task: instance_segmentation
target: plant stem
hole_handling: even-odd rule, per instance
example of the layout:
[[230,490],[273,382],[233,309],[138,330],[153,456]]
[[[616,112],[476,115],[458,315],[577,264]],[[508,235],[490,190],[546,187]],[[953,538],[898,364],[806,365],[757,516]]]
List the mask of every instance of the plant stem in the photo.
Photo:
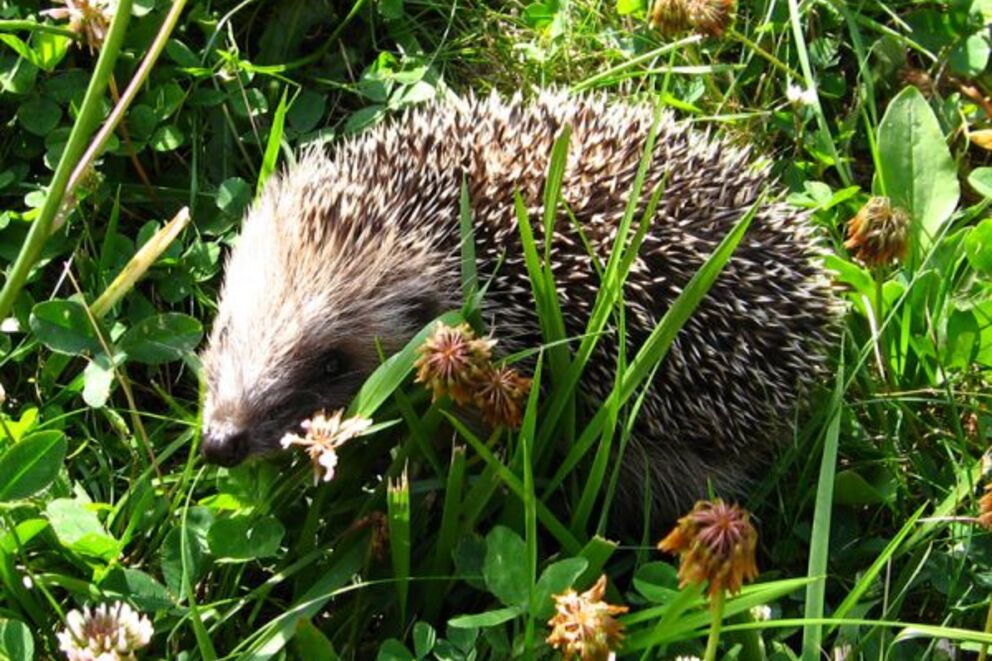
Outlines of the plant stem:
[[183,207],[170,222],[163,227],[148,241],[139,249],[114,280],[90,307],[91,313],[98,318],[104,316],[127,292],[131,290],[137,281],[169,246],[188,223],[190,219],[189,208]]
[[172,5],[149,49],[128,85],[97,134],[73,170],[68,186],[68,195],[72,194],[87,170],[101,153],[110,137],[123,118],[124,114],[144,84],[151,70],[165,46],[187,1],[185,0],[175,0]]
[[751,50],[790,77],[799,80],[804,80],[803,74],[795,70],[769,52],[765,50],[753,41],[733,28],[729,28],[727,34],[732,38],[738,41],[743,45]]
[[[984,630],[985,633],[992,633],[992,599],[990,599]],[[980,648],[978,657],[978,661],[986,661],[988,646],[983,643]]]
[[77,163],[87,140],[99,118],[101,101],[116,62],[122,43],[131,11],[132,0],[120,0],[77,117],[62,155],[60,159],[39,215],[32,225],[0,294],[0,318],[6,317],[40,254],[58,214],[62,208],[73,165]]
[[704,661],[715,661],[717,657],[717,650],[722,624],[725,601],[725,592],[722,590],[712,597],[710,606],[711,616],[711,625],[705,653],[704,657]]
[[80,37],[77,33],[69,29],[44,23],[40,23],[29,20],[0,20],[0,33],[6,33],[20,31],[38,32],[54,34],[79,41]]

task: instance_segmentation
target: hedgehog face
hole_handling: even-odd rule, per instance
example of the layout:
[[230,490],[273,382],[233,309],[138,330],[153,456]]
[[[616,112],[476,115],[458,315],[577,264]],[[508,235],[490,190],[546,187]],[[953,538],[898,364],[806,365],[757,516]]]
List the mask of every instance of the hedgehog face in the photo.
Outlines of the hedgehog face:
[[207,389],[203,418],[203,453],[210,462],[231,466],[251,455],[278,450],[281,437],[318,411],[345,407],[365,379],[380,363],[378,344],[388,354],[399,349],[440,310],[434,270],[418,258],[397,261],[396,254],[414,255],[399,232],[371,234],[354,221],[327,210],[320,196],[331,184],[311,181],[315,163],[306,163],[270,186],[249,213],[236,246],[228,257],[215,325],[203,355]]

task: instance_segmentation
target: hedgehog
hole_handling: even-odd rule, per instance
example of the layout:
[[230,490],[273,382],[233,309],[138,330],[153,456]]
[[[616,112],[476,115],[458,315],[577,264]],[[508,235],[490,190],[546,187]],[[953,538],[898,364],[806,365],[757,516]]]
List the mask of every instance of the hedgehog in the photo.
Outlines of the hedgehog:
[[[716,282],[678,334],[648,388],[621,463],[621,500],[637,505],[649,491],[655,517],[670,520],[712,490],[724,496],[741,496],[789,432],[793,418],[826,368],[837,331],[838,304],[821,259],[823,248],[808,214],[785,203],[778,194],[757,202],[776,181],[750,150],[687,125],[649,103],[541,89],[532,98],[491,96],[433,101],[339,143],[330,151],[312,147],[282,174],[271,179],[247,213],[240,236],[227,259],[215,322],[202,357],[206,379],[201,448],[208,461],[226,466],[278,449],[279,438],[317,410],[344,407],[381,360],[380,351],[396,352],[440,314],[461,304],[461,191],[468,189],[479,282],[485,283],[482,316],[506,353],[539,346],[542,338],[522,249],[514,199],[519,193],[532,219],[543,214],[543,192],[553,145],[566,126],[571,130],[557,218],[551,227],[550,260],[568,336],[582,335],[601,284],[597,267],[608,260],[653,123],[660,117],[643,190],[665,189],[623,290],[627,356],[633,356],[683,288],[738,220],[756,205],[752,224]],[[593,405],[606,397],[614,382],[620,341],[615,328],[601,337],[580,384],[582,401]],[[533,222],[539,245],[544,243],[542,223]],[[638,202],[642,213],[650,195]]]

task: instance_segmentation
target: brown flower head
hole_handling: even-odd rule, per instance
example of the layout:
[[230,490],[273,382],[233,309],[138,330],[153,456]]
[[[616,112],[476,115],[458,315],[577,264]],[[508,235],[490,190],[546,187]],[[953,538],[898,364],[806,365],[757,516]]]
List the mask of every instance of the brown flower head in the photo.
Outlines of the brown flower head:
[[731,19],[734,7],[734,0],[689,0],[688,7],[689,21],[697,32],[712,37],[720,37],[728,26]]
[[516,370],[507,366],[489,368],[481,374],[475,388],[475,403],[482,412],[487,423],[494,426],[502,425],[515,428],[520,426],[522,414],[522,404],[531,386],[531,379],[520,376]]
[[571,589],[562,594],[554,596],[556,613],[548,622],[552,630],[547,639],[548,644],[562,652],[565,661],[575,658],[585,661],[604,660],[609,657],[610,652],[618,648],[623,638],[623,626],[611,616],[626,612],[628,607],[609,604],[603,601],[607,579],[604,574],[590,589],[580,594]]
[[735,0],[656,0],[652,6],[649,16],[649,23],[666,36],[673,36],[691,30],[707,36],[720,37],[728,25],[732,16]]
[[925,96],[929,97],[934,95],[936,91],[936,86],[935,81],[929,73],[921,69],[910,67],[905,67],[899,71],[898,77],[904,85],[912,85],[921,91]]
[[977,518],[978,525],[988,530],[992,531],[992,483],[988,483],[985,487],[984,493],[979,500],[979,514]]
[[666,36],[675,36],[692,28],[689,18],[689,0],[655,0],[649,15],[650,25]]
[[895,260],[904,259],[908,246],[910,223],[910,216],[904,209],[892,206],[889,198],[877,196],[870,199],[848,223],[848,238],[844,245],[860,261],[868,267],[884,266]]
[[52,0],[65,6],[42,11],[41,15],[57,20],[68,20],[68,29],[80,35],[91,52],[98,50],[102,45],[105,39],[116,8],[116,0]]
[[350,530],[356,531],[360,530],[369,529],[371,533],[369,550],[372,556],[378,561],[383,561],[389,548],[389,538],[388,519],[386,513],[376,510],[357,520],[350,526]]
[[447,394],[458,404],[466,404],[471,401],[475,381],[490,364],[491,350],[496,341],[476,337],[469,325],[464,323],[454,326],[438,323],[431,334],[418,349],[419,356],[415,364],[417,371],[416,381],[424,384],[431,388],[435,400]]
[[679,577],[681,585],[709,583],[709,594],[711,598],[725,590],[733,594],[739,592],[743,583],[753,580],[758,574],[755,559],[757,536],[747,511],[736,505],[729,505],[718,499],[711,501],[698,501],[691,512],[679,520],[675,528],[658,545],[659,550],[680,555]]
[[131,661],[136,658],[135,652],[149,644],[153,633],[153,626],[147,617],[134,610],[127,603],[115,602],[111,604],[103,604],[92,610],[87,606],[82,611],[72,610],[66,615],[66,629],[57,634],[60,649],[65,653],[69,661]]
[[320,479],[323,472],[323,482],[333,479],[337,462],[337,449],[347,441],[363,434],[371,425],[372,421],[361,417],[343,418],[343,410],[338,410],[329,417],[323,412],[317,413],[310,419],[304,421],[300,424],[306,434],[302,436],[288,432],[280,441],[284,450],[294,445],[303,447],[309,455],[313,464],[315,485]]

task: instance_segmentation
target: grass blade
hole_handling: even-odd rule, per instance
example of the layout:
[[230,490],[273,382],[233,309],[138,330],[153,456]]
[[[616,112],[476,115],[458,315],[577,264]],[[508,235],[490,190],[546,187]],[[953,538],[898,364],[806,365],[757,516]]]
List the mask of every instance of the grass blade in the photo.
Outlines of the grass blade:
[[[842,361],[839,366],[825,434],[810,543],[810,555],[807,575],[814,580],[807,588],[804,613],[807,618],[817,619],[823,617],[826,594],[826,575],[829,552],[831,516],[839,439],[844,377],[844,367]],[[815,661],[821,657],[822,624],[810,623],[803,627],[802,660]]]
[[542,497],[549,495],[575,467],[598,437],[609,415],[610,400],[616,398],[620,405],[624,405],[667,353],[678,332],[712,286],[746,232],[764,199],[763,194],[735,225],[689,282],[667,311],[638,352],[625,375],[620,387],[614,389],[607,401],[603,403],[580,437],[574,444],[545,489]]
[[275,172],[284,132],[285,121],[288,108],[287,100],[288,88],[284,88],[278,105],[275,111],[269,133],[261,167],[259,171],[256,188],[256,195],[260,194],[268,178]]
[[390,482],[387,501],[388,511],[390,548],[393,566],[393,572],[399,600],[400,620],[405,623],[410,574],[411,554],[410,519],[410,492],[407,472],[405,468],[399,479]]

